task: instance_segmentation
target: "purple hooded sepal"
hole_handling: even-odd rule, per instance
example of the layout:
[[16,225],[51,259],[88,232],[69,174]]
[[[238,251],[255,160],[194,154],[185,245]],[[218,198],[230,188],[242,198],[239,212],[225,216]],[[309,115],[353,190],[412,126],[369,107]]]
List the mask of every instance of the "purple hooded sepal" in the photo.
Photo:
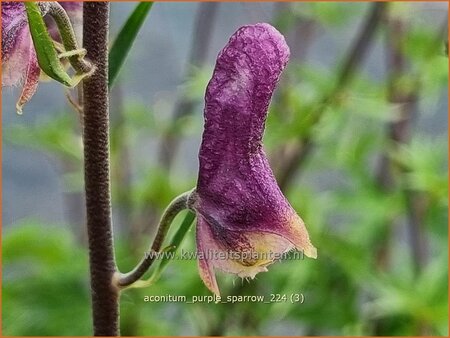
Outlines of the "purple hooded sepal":
[[[274,28],[266,23],[241,27],[231,38],[219,55],[214,72],[205,94],[205,128],[199,154],[200,166],[194,208],[197,212],[197,248],[200,255],[199,262],[200,274],[206,285],[215,293],[219,293],[213,269],[252,278],[275,260],[271,258],[295,248],[302,251],[307,256],[317,258],[317,251],[311,243],[303,222],[281,192],[273,175],[262,146],[262,139],[267,112],[273,91],[289,58],[289,49],[282,35]],[[233,252],[234,259],[228,254]]]

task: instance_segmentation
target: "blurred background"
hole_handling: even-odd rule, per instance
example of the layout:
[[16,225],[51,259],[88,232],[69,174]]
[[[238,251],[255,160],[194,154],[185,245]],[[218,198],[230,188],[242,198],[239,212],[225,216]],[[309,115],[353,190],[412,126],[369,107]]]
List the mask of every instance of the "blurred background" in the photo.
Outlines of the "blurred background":
[[[155,3],[137,39],[111,95],[111,145],[113,209],[117,261],[122,272],[132,268],[149,245],[162,209],[177,195],[195,186],[198,165],[197,154],[203,126],[203,97],[217,54],[240,25],[269,21],[284,34],[291,49],[291,59],[272,100],[265,136],[265,147],[281,188],[304,220],[319,254],[318,260],[287,260],[273,265],[250,283],[218,272],[218,282],[223,295],[259,295],[304,293],[304,304],[284,302],[269,304],[242,303],[224,304],[144,303],[144,295],[209,295],[198,274],[196,261],[172,261],[158,282],[150,288],[125,291],[121,299],[121,334],[128,335],[448,335],[448,112],[447,2],[357,3],[305,2],[293,3]],[[91,324],[83,191],[82,154],[79,115],[67,102],[62,86],[52,82],[41,84],[36,95],[24,110],[24,116],[15,115],[15,103],[20,89],[2,88],[3,163],[2,254],[3,335],[91,335]],[[112,41],[136,3],[111,3],[111,37]],[[193,227],[181,247],[185,250],[195,250],[195,231]],[[172,227],[170,236],[184,218],[181,213]]]

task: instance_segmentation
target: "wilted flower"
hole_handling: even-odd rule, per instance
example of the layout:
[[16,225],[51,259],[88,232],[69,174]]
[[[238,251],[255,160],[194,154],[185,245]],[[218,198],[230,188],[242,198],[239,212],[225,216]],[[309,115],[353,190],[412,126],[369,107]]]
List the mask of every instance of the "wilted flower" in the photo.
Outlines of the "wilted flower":
[[255,24],[240,28],[231,38],[218,57],[213,75],[208,85],[205,97],[205,127],[199,155],[200,165],[197,188],[192,198],[191,206],[197,213],[197,246],[200,275],[206,285],[212,292],[219,294],[214,268],[243,277],[253,278],[258,272],[267,271],[267,267],[279,255],[295,248],[304,252],[307,257],[317,258],[316,248],[311,244],[308,233],[303,222],[280,191],[263,149],[262,140],[267,112],[272,94],[289,57],[289,49],[282,35],[270,24]]
[[[36,91],[41,73],[33,43],[29,29],[27,15],[25,7],[22,2],[4,2],[1,7],[2,9],[2,86],[16,86],[23,82],[23,87],[21,95],[17,103],[18,112],[24,104],[30,100]],[[81,4],[69,2],[62,2],[61,5],[66,8],[67,12],[72,17],[75,24],[81,24],[82,6]],[[53,20],[49,20],[49,31],[54,38],[58,40],[56,25]],[[46,8],[45,3],[41,3],[42,14],[46,15]]]

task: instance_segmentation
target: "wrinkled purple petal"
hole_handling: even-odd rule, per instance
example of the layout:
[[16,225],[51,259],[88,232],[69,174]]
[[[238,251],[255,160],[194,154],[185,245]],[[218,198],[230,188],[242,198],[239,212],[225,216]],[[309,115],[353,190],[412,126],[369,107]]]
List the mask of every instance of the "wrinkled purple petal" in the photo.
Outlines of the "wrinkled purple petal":
[[214,274],[213,265],[209,263],[209,260],[203,256],[207,251],[209,249],[216,249],[215,241],[212,236],[210,227],[202,217],[203,216],[197,216],[197,228],[196,232],[197,252],[203,254],[198,256],[198,264],[200,275],[203,281],[208,288],[214,293],[218,295],[219,294],[219,290],[216,279]]
[[[303,222],[280,191],[263,149],[262,140],[267,112],[273,91],[289,58],[289,49],[282,35],[274,28],[267,24],[258,24],[241,27],[231,38],[224,49],[220,52],[212,78],[208,85],[205,97],[205,128],[199,155],[200,165],[195,208],[199,214],[197,227],[198,249],[201,253],[210,249],[226,251],[262,251],[266,248],[278,253],[283,253],[295,247],[311,257],[317,257],[316,250],[310,242],[308,234]],[[200,262],[202,278],[210,289],[216,293],[214,275],[210,276],[213,267],[226,272],[235,273],[242,277],[253,277],[257,272],[265,271],[265,266],[273,262],[261,260],[239,261],[222,261],[207,259]]]
[[23,106],[32,98],[36,91],[39,83],[39,79],[41,71],[38,62],[33,46],[30,46],[29,59],[28,66],[25,74],[25,78],[22,90],[22,92],[16,105],[17,112],[21,114]]
[[[21,95],[17,103],[17,109],[20,112],[23,105],[31,99],[37,88],[41,72],[37,60],[28,26],[28,21],[25,7],[22,2],[3,2],[1,7],[2,9],[2,86],[16,86],[23,82],[23,87]],[[75,32],[81,37],[82,12],[82,3],[70,2],[63,2],[62,4],[69,16],[74,27]],[[59,35],[54,21],[46,18],[47,23],[50,34],[58,41]],[[41,10],[47,7],[43,6]]]
[[27,66],[29,58],[31,39],[27,24],[27,18],[24,5],[20,3],[7,2],[2,4],[2,84],[5,86],[12,86],[17,85],[24,76],[27,70]]

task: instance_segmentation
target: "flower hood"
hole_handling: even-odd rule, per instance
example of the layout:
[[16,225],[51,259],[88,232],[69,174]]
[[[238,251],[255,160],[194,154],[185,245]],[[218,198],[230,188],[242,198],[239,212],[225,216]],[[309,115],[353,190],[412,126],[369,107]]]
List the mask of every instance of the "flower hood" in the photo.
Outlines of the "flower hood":
[[192,207],[197,213],[197,246],[200,275],[206,285],[213,293],[220,294],[213,269],[252,278],[259,272],[267,271],[266,267],[277,258],[272,254],[284,253],[295,248],[304,252],[306,256],[316,258],[317,251],[310,241],[304,223],[283,195],[277,184],[263,149],[262,140],[267,113],[272,94],[289,57],[289,49],[283,36],[271,25],[263,23],[242,27],[234,34],[218,56],[214,72],[206,90],[204,115],[205,119],[204,131],[199,156],[200,166],[197,186]]

